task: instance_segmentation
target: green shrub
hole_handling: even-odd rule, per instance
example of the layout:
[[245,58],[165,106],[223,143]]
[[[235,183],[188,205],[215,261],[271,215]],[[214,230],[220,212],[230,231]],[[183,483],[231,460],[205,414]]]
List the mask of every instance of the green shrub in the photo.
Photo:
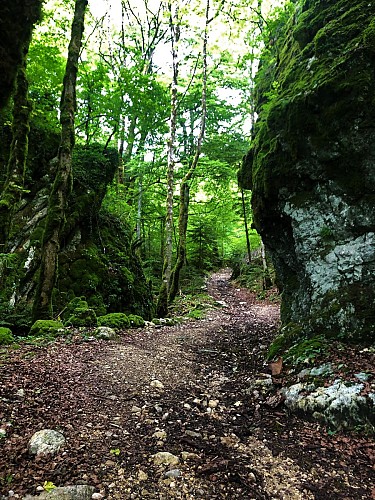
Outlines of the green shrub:
[[99,326],[107,326],[116,329],[120,329],[129,328],[130,326],[130,322],[129,318],[126,314],[122,313],[109,313],[109,314],[102,316],[100,316],[97,320]]
[[59,321],[49,320],[37,320],[32,326],[30,330],[30,335],[35,337],[40,336],[45,336],[56,335],[59,329],[63,328],[63,324]]
[[81,297],[76,297],[71,300],[67,305],[63,312],[62,313],[62,318],[65,323],[71,316],[75,315],[75,311],[78,309],[88,309],[89,307],[87,302],[83,296]]
[[74,310],[72,315],[65,323],[66,326],[80,327],[91,326],[97,326],[97,317],[95,312],[93,309],[85,307],[79,307]]
[[0,327],[0,345],[6,345],[10,344],[14,342],[14,338],[10,329],[5,327]]
[[144,326],[145,325],[145,321],[144,320],[141,316],[130,314],[128,317],[128,318],[130,322],[130,326],[133,328],[140,328]]

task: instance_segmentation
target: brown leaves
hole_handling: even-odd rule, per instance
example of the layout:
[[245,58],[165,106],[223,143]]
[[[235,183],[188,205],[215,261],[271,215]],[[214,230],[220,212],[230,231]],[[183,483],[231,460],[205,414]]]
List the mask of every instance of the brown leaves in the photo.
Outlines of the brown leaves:
[[269,367],[271,371],[272,377],[276,377],[280,375],[282,371],[283,364],[283,360],[282,357],[279,357],[276,362],[271,362],[269,365]]

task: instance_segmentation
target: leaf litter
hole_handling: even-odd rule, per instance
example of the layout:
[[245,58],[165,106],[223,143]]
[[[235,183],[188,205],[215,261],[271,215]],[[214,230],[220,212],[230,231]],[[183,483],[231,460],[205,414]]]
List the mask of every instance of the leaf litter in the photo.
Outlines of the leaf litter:
[[[8,350],[0,368],[0,426],[7,435],[0,439],[0,494],[6,498],[10,489],[20,498],[27,494],[36,494],[41,485],[91,484],[107,499],[226,499],[374,499],[374,441],[366,436],[330,432],[320,424],[289,414],[277,392],[267,389],[267,379],[272,377],[277,384],[283,383],[284,369],[281,358],[269,366],[265,361],[265,354],[279,324],[279,306],[266,301],[260,302],[248,291],[233,287],[229,282],[229,270],[213,274],[208,283],[208,290],[218,304],[207,312],[205,319],[154,329],[150,327],[122,332],[119,340],[85,342],[79,336],[69,345],[62,339],[43,347],[23,345],[17,350]],[[66,446],[55,456],[29,456],[27,443],[35,432],[46,427],[64,433]],[[260,378],[259,388],[253,384]]]

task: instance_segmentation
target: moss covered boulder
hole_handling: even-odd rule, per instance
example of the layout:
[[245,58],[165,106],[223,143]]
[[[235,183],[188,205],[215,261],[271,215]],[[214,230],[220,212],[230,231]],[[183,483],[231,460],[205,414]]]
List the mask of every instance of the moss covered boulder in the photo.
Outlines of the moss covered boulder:
[[115,329],[125,329],[130,327],[131,323],[129,318],[126,314],[122,313],[111,313],[106,315],[98,317],[98,326],[104,326],[109,327]]
[[0,327],[0,345],[6,345],[10,344],[14,342],[14,338],[11,329],[4,327]]
[[246,157],[239,177],[243,186],[253,190],[252,200],[255,224],[272,255],[282,292],[282,323],[301,326],[301,336],[312,336],[318,334],[352,340],[374,341],[375,337],[375,152],[375,72],[374,27],[375,3],[367,1],[333,0],[305,0],[292,3],[273,25],[274,43],[268,46],[257,77],[258,110],[259,114],[252,149]]
[[[73,164],[74,182],[68,205],[68,211],[63,229],[63,238],[59,256],[57,279],[53,295],[53,316],[62,316],[64,321],[76,326],[96,325],[95,316],[102,316],[107,313],[118,312],[140,316],[147,319],[151,317],[153,308],[151,289],[144,275],[141,263],[132,245],[133,232],[128,224],[103,208],[103,201],[118,165],[117,150],[103,151],[103,145],[94,145],[89,147],[76,146]],[[31,309],[34,298],[40,260],[40,254],[51,182],[57,166],[53,158],[58,144],[50,137],[34,130],[30,137],[30,149],[34,153],[29,157],[28,172],[25,188],[30,191],[20,202],[9,239],[0,255],[0,279],[2,286],[0,293],[0,325],[6,326],[13,325],[18,332],[26,333],[30,327]],[[74,305],[91,310],[90,314],[80,309],[78,316],[73,312],[72,306],[66,307],[72,300],[83,298],[85,305]],[[44,154],[34,144],[34,139],[40,142],[44,140]]]
[[60,329],[64,327],[62,322],[58,321],[50,320],[37,320],[32,326],[30,330],[30,336],[40,337],[44,337],[56,335]]

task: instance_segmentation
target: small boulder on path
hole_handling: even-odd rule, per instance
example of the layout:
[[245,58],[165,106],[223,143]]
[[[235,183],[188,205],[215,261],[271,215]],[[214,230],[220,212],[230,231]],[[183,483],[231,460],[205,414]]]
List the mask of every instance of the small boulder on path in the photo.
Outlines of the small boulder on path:
[[46,491],[37,496],[28,495],[22,499],[24,500],[85,500],[92,500],[95,489],[94,487],[86,485],[72,485],[74,486],[58,487],[48,492]]
[[31,438],[29,442],[28,447],[30,454],[38,456],[43,453],[46,454],[56,454],[65,443],[65,438],[62,433],[51,429],[44,429],[35,433]]

